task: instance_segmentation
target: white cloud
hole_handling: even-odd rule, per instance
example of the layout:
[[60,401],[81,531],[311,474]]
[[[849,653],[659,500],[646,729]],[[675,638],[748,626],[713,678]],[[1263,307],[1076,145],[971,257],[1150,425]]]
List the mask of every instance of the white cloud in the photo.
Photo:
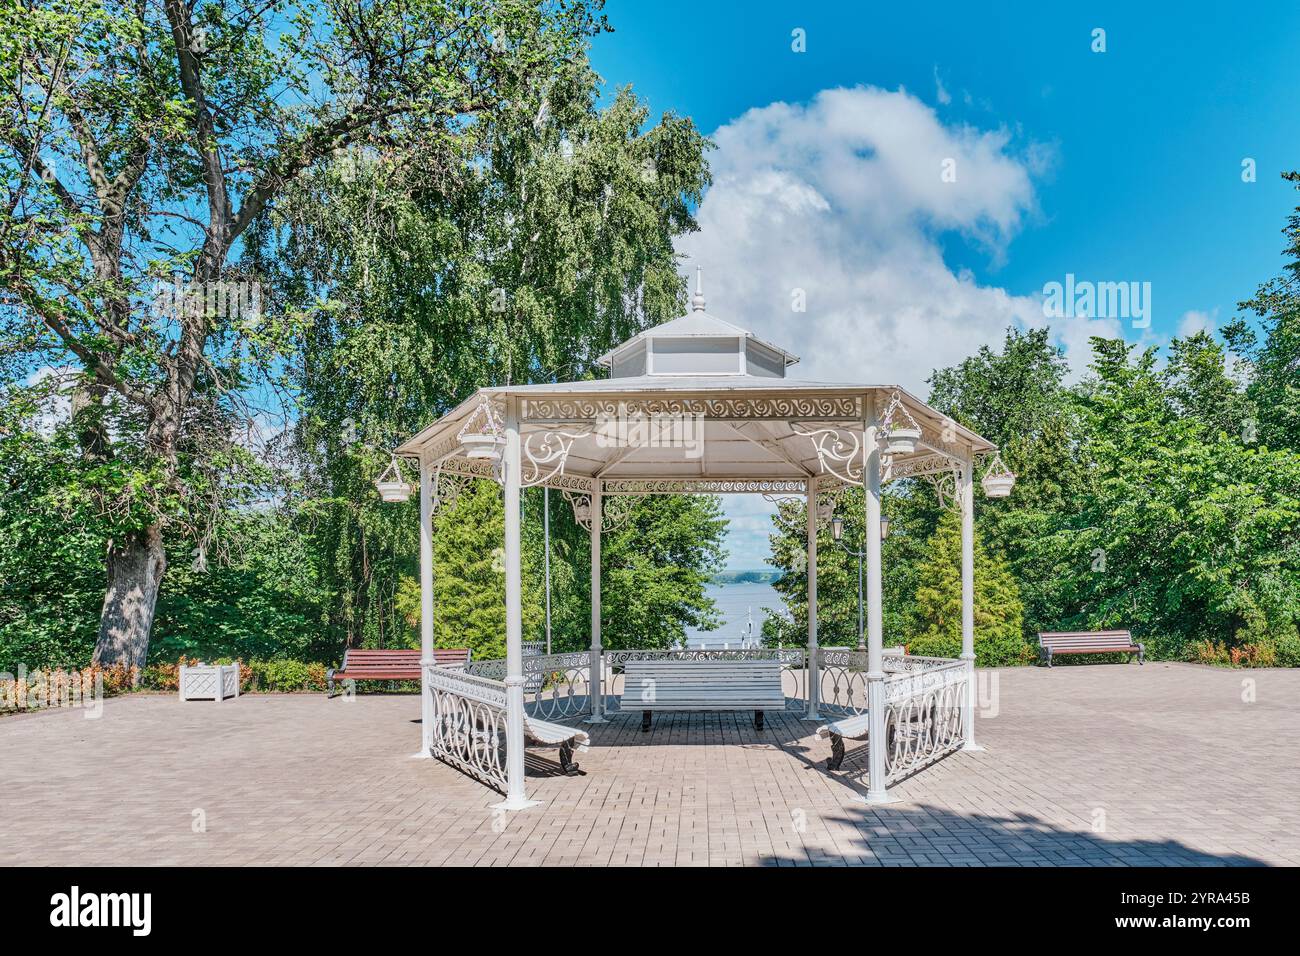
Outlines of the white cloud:
[[937,65],[934,66],[934,79],[936,87],[936,96],[937,102],[941,105],[947,105],[951,103],[952,97],[944,85]]
[[[1036,207],[1032,178],[1051,162],[1044,147],[1029,144],[1013,153],[1010,132],[942,124],[932,108],[904,91],[863,88],[825,90],[806,106],[777,103],[750,111],[715,132],[714,181],[699,210],[700,231],[680,240],[679,250],[704,268],[709,311],[803,356],[792,376],[816,380],[900,384],[924,394],[930,371],[959,362],[985,343],[997,343],[1008,326],[1041,325],[1045,321],[1038,296],[1016,296],[948,267],[943,258],[941,235],[956,232],[978,244],[996,261]],[[806,294],[807,312],[793,312],[791,303],[797,288]],[[1066,331],[1061,341],[1076,348],[1079,342]],[[944,181],[945,164],[955,172],[955,181]]]
[[1217,327],[1217,316],[1218,312],[1217,308],[1209,312],[1197,310],[1190,310],[1183,315],[1180,320],[1177,334],[1179,338],[1185,338],[1202,331],[1213,334]]

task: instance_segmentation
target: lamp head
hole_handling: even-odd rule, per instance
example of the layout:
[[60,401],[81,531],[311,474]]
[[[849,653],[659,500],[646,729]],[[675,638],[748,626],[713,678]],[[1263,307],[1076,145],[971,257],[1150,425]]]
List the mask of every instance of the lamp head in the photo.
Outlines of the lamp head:
[[832,519],[832,531],[833,539],[837,542],[842,539],[843,529],[843,518],[838,516]]

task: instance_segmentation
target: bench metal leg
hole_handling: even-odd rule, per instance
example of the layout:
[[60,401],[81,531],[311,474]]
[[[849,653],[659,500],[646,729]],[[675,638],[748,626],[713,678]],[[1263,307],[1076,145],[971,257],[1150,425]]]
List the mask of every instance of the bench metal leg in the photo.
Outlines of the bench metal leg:
[[1144,664],[1144,657],[1145,649],[1143,644],[1138,644],[1138,662],[1140,666]]
[[1046,657],[1047,665],[1049,668],[1053,666],[1052,657],[1052,650],[1049,648],[1046,653]]
[[844,742],[842,736],[832,733],[831,738],[832,756],[828,759],[827,766],[828,771],[835,771],[839,769],[843,761],[845,754]]
[[327,669],[326,675],[327,687],[327,699],[331,699],[334,694],[334,669]]
[[651,729],[652,714],[649,710],[643,711],[642,718],[641,729],[642,733],[647,732]]
[[573,761],[573,748],[572,741],[565,741],[560,744],[559,753],[559,761],[563,772],[567,775],[571,775],[577,772],[579,768],[579,764]]
[[754,724],[755,730],[761,732],[764,728],[764,711],[760,710],[756,710],[754,714]]

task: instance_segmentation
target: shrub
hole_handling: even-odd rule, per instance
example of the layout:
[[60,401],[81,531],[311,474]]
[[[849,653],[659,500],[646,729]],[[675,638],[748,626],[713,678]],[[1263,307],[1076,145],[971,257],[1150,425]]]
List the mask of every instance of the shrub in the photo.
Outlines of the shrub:
[[[919,581],[914,602],[920,632],[908,641],[909,653],[922,656],[957,657],[961,651],[961,585],[960,576],[961,530],[959,518],[951,512],[945,512],[927,546],[928,557],[919,568]],[[1036,653],[1023,639],[1023,607],[1015,580],[1002,556],[986,551],[977,535],[974,548],[974,648],[979,666],[1002,666],[1028,663]]]
[[323,692],[326,688],[325,665],[286,659],[252,660],[248,666],[248,677],[247,682],[241,669],[241,685],[247,684],[251,690],[273,693],[287,693],[305,691]]

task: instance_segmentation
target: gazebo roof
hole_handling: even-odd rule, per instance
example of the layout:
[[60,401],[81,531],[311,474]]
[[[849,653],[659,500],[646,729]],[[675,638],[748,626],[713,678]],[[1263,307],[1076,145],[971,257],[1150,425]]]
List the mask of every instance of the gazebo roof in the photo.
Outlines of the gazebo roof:
[[397,454],[436,463],[445,472],[470,475],[491,474],[486,462],[465,457],[459,438],[466,433],[499,429],[511,400],[516,404],[526,474],[524,483],[589,491],[595,478],[622,490],[768,490],[773,481],[788,489],[823,480],[857,483],[861,480],[862,438],[872,416],[921,431],[913,452],[887,454],[883,469],[886,479],[949,471],[956,464],[997,450],[994,444],[948,418],[896,385],[799,381],[785,378],[785,369],[799,360],[793,354],[756,338],[745,329],[704,313],[704,297],[697,284],[692,313],[640,333],[600,357],[611,369],[610,378],[483,388],[396,449]]

